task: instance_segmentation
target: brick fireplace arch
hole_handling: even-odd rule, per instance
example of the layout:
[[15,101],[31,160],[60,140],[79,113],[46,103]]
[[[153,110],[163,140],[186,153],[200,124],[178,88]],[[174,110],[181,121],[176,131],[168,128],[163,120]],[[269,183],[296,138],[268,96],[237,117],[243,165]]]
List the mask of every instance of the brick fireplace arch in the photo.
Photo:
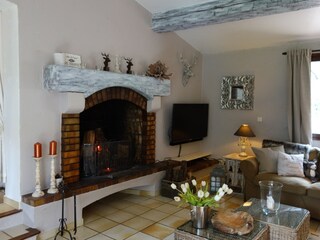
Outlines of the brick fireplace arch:
[[[80,153],[81,149],[80,144],[80,114],[62,114],[61,141],[61,171],[66,183],[78,182],[80,179]],[[145,97],[131,89],[122,87],[110,87],[99,91],[89,96],[85,100],[85,110],[90,108],[100,103],[111,100],[124,100],[132,103],[141,108],[142,110],[147,111],[147,100]],[[156,117],[154,112],[147,112],[146,128],[146,133],[143,137],[143,142],[145,146],[144,155],[144,164],[155,163],[155,129]]]

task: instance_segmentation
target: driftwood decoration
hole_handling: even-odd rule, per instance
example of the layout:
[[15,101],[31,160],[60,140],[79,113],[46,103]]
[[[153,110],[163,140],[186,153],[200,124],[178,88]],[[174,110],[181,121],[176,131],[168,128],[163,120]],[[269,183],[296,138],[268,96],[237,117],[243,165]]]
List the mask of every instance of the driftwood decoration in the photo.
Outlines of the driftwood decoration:
[[151,64],[150,64],[146,73],[146,76],[150,76],[155,78],[164,79],[169,79],[170,76],[172,76],[172,73],[168,74],[166,73],[168,69],[166,65],[160,61],[155,62],[157,63]]
[[219,230],[220,231],[230,234],[244,235],[249,233],[253,230],[254,226],[254,222],[253,218],[249,213],[241,211],[235,212],[231,210],[228,210],[224,211],[220,211],[215,215],[212,217],[211,221],[213,225],[213,227]]

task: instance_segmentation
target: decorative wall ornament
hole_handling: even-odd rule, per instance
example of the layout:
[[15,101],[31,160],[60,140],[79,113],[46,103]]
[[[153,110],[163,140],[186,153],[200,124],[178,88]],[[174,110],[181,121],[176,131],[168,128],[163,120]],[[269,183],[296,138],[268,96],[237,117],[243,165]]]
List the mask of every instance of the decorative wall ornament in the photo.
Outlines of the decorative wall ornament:
[[183,58],[183,56],[181,53],[179,59],[182,64],[183,68],[182,85],[185,87],[188,83],[190,78],[194,76],[195,75],[193,71],[193,67],[196,65],[198,57],[197,56],[193,56],[191,63],[187,62],[187,60]]
[[254,76],[250,75],[246,75],[242,76],[229,76],[223,77],[221,87],[221,109],[233,109],[248,110],[252,110],[253,108],[254,97],[253,93],[254,89]]
[[172,73],[168,74],[166,73],[168,69],[168,68],[165,64],[160,61],[155,62],[157,63],[151,64],[150,64],[146,73],[146,76],[150,76],[155,78],[164,79],[169,79],[170,76],[172,76]]

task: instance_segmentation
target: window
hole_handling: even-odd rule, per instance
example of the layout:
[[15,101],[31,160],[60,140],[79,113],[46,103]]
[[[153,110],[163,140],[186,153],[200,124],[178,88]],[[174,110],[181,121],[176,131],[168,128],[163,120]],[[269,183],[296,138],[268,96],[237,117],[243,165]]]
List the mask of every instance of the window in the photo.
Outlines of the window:
[[320,53],[318,52],[312,54],[311,71],[311,120],[312,128],[313,140],[320,140]]

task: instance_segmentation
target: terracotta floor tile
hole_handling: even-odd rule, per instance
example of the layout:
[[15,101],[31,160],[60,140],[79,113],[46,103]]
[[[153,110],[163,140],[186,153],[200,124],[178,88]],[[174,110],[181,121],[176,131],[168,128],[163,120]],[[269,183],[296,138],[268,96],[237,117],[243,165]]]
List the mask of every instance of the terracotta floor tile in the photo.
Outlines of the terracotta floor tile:
[[176,228],[182,225],[182,224],[186,222],[186,220],[182,218],[172,215],[171,215],[166,218],[162,219],[159,223],[172,228]]
[[162,239],[168,236],[174,232],[174,228],[171,228],[158,223],[156,223],[141,231],[144,233],[152,236],[156,238]]
[[167,213],[172,214],[179,211],[180,209],[179,207],[169,204],[164,204],[160,206],[155,208],[155,210],[159,210],[159,211]]
[[136,217],[131,219],[127,221],[122,223],[124,225],[139,231],[155,223],[154,221],[138,216]]
[[113,240],[113,239],[109,237],[102,234],[97,234],[99,235],[96,235],[85,240]]
[[146,207],[153,208],[160,207],[158,206],[165,204],[162,202],[157,200],[150,198],[152,199],[149,199],[143,202],[142,205]]
[[115,222],[105,218],[101,218],[101,219],[96,220],[89,223],[85,225],[87,227],[98,232],[102,232],[107,230],[117,225],[118,223]]
[[139,232],[126,239],[127,240],[158,240],[158,238],[155,238],[149,235]]
[[169,216],[169,214],[161,212],[162,211],[153,210],[151,210],[147,212],[140,215],[141,217],[157,222],[155,221],[159,221],[163,219],[168,216]]
[[137,230],[130,228],[121,224],[118,225],[103,232],[103,234],[114,239],[120,240],[125,239],[137,233]]
[[136,215],[144,214],[142,213],[144,213],[152,209],[148,208],[150,207],[146,207],[138,204],[133,204],[132,202],[132,205],[122,210]]
[[135,215],[131,213],[120,210],[119,210],[115,212],[106,216],[105,217],[115,222],[120,223],[121,223],[130,219],[136,216],[137,215]]

